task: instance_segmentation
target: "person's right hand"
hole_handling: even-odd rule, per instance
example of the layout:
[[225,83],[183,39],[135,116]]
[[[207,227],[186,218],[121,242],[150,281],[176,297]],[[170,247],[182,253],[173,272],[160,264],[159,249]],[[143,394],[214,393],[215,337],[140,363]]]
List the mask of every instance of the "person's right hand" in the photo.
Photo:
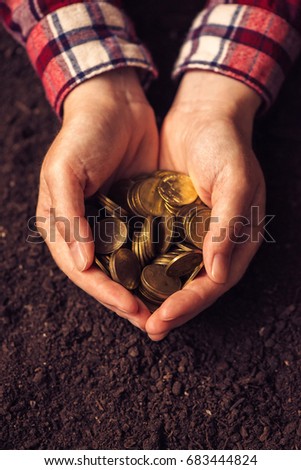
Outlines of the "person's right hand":
[[[50,250],[55,261],[65,274],[76,284],[104,305],[143,329],[150,313],[143,303],[118,283],[111,280],[98,268],[92,266],[94,258],[94,245],[90,228],[84,216],[85,212],[84,200],[95,193],[100,188],[105,191],[113,181],[139,174],[151,172],[157,168],[158,150],[158,134],[153,111],[146,99],[134,69],[127,68],[108,72],[86,81],[75,88],[65,99],[63,125],[44,159],[40,177],[40,186],[37,210],[37,225]],[[56,219],[62,217],[70,222],[70,233],[66,233],[64,223]],[[77,223],[81,237],[85,237],[87,241],[77,241],[75,234]],[[51,218],[51,208],[55,209],[56,223]]]

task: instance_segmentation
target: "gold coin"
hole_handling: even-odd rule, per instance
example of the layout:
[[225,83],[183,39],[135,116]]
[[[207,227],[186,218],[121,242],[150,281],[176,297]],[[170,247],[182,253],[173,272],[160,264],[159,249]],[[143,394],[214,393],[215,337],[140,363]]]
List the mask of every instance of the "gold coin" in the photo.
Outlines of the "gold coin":
[[156,257],[153,261],[153,264],[168,265],[176,255],[173,253],[167,253]]
[[95,260],[94,258],[95,263],[104,273],[105,274],[108,276],[110,276],[110,274],[107,268],[103,262],[102,264],[102,261],[98,258],[100,257],[95,256]]
[[140,232],[134,232],[132,238],[132,244],[131,248],[133,252],[136,256],[140,263],[141,267],[144,267],[146,263],[145,262],[145,258],[144,260],[143,254],[140,248]]
[[[108,196],[99,192],[87,201],[86,215],[99,215],[100,207],[107,209],[108,217],[93,219],[92,228],[95,234],[95,263],[104,273],[130,290],[137,289],[137,294],[152,312],[168,297],[181,288],[183,280],[185,286],[197,276],[203,266],[201,249],[204,237],[208,230],[211,211],[198,197],[190,179],[187,175],[168,170],[158,170],[149,175],[144,174],[115,182],[110,189]],[[131,250],[123,246],[131,238],[132,242]]]
[[138,259],[139,259],[138,250],[137,236],[134,234],[133,233],[132,242],[131,249],[134,254],[135,254]]
[[179,207],[178,208],[176,215],[178,219],[184,219],[188,216],[194,213],[199,209],[201,208],[203,209],[204,208],[202,205],[202,207],[198,204],[194,203],[190,204],[189,204]]
[[184,242],[180,242],[176,243],[176,246],[183,251],[190,251],[195,250],[195,247],[191,244],[186,241],[182,241]]
[[126,224],[116,217],[106,217],[99,222],[96,226],[95,241],[95,252],[99,254],[109,254],[119,249],[126,242],[128,233]]
[[130,212],[137,215],[142,215],[140,207],[140,202],[137,196],[139,187],[140,186],[140,182],[138,181],[133,184],[128,190],[127,197],[127,204],[130,209]]
[[175,174],[163,177],[158,187],[158,191],[161,197],[171,206],[182,206],[188,204],[190,204],[196,200],[198,196],[196,191],[189,176],[184,174]]
[[143,270],[141,277],[141,282],[146,290],[154,294],[159,299],[164,299],[171,295],[177,291],[181,288],[181,280],[177,278],[168,276],[166,275],[164,266],[156,264],[147,265]]
[[143,300],[146,299],[159,307],[165,299],[166,298],[160,299],[154,294],[146,288],[141,284],[140,283],[139,289],[139,293],[143,298]]
[[179,207],[177,206],[172,205],[168,203],[165,200],[165,207],[167,212],[173,215],[177,215],[177,214]]
[[143,226],[142,231],[143,235],[142,239],[143,239],[145,255],[148,260],[151,260],[155,255],[154,234],[154,221],[152,217],[146,217]]
[[211,213],[210,209],[202,209],[197,211],[189,217],[185,223],[187,239],[195,246],[202,250],[205,236],[209,229]]
[[151,177],[144,180],[139,183],[138,192],[138,196],[140,205],[141,213],[146,216],[148,215],[155,216],[163,216],[166,212],[165,204],[158,192],[158,187],[161,182],[161,179],[157,177]]
[[110,256],[108,255],[98,255],[97,257],[106,268],[108,270],[109,270],[109,266]]
[[105,195],[99,192],[98,192],[96,197],[99,203],[102,205],[106,212],[108,216],[125,217],[125,218],[129,215],[128,213],[125,209],[121,207]]
[[160,254],[166,253],[169,249],[173,241],[175,217],[171,215],[167,215],[162,217],[156,221],[157,223],[155,227],[155,231],[154,240],[156,244],[156,252]]
[[159,169],[161,170],[157,170],[153,173],[153,177],[154,176],[162,178],[166,176],[173,175],[178,172],[167,170],[163,170]]
[[149,259],[146,250],[146,241],[143,232],[140,232],[138,238],[138,249],[141,262],[141,265],[144,266],[149,263]]
[[117,282],[121,284],[126,288],[130,290],[136,289],[138,287],[140,278],[141,270],[139,262],[135,254],[130,250],[126,248],[120,248],[111,255],[110,260],[110,271],[112,279]]
[[183,288],[187,286],[190,282],[196,278],[199,273],[203,268],[204,266],[204,262],[201,262],[201,264],[195,268],[184,284],[183,287]]
[[188,274],[200,264],[203,258],[202,252],[194,250],[195,251],[184,252],[173,258],[170,262],[166,267],[166,275],[174,277],[180,277],[184,276]]

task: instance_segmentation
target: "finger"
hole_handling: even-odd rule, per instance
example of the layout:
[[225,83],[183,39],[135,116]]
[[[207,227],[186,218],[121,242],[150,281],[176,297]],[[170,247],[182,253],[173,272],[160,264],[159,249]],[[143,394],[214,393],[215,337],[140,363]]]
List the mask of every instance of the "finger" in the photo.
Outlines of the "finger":
[[83,271],[87,269],[92,265],[94,257],[94,245],[91,230],[85,216],[84,197],[85,177],[84,173],[79,177],[66,161],[59,161],[46,166],[45,171],[42,171],[41,182],[41,186],[47,186],[51,201],[51,207],[49,208],[50,226],[50,231],[53,232],[57,229],[65,241],[76,267],[79,271]]
[[173,329],[185,323],[196,316],[202,310],[210,306],[219,295],[222,295],[224,286],[214,282],[206,275],[192,281],[190,286],[183,289],[177,292],[167,299],[153,314],[146,323],[146,331],[152,340],[158,341],[162,339]]
[[217,299],[238,282],[243,275],[249,263],[258,249],[261,242],[260,240],[254,242],[249,239],[247,243],[237,246],[233,253],[231,268],[231,273],[226,284],[221,284],[214,282],[205,272],[200,275],[183,289],[177,292],[167,299],[153,314],[146,323],[146,330],[151,339],[157,341],[163,338],[173,329],[182,325],[193,318],[214,303]]
[[[56,230],[51,241],[48,236],[45,240],[55,261],[63,272],[77,285],[98,301],[117,313],[124,318],[133,320],[143,329],[146,321],[150,313],[147,309],[142,307],[137,300],[129,291],[119,284],[113,281],[100,270],[96,267],[92,266],[87,270],[83,272],[78,270],[75,265],[72,255],[64,239],[58,230]],[[49,235],[50,232],[50,222],[49,218],[44,217],[44,222],[39,221],[39,228]],[[38,214],[42,213],[38,209]]]
[[102,305],[108,309],[114,312],[119,316],[127,320],[131,323],[136,327],[145,332],[145,325],[147,320],[151,314],[144,304],[143,304],[139,298],[135,297],[136,300],[138,304],[138,310],[135,315],[128,316],[128,312],[125,312],[116,308],[115,306],[101,302]]
[[251,202],[257,189],[250,184],[243,175],[228,176],[227,174],[222,179],[215,184],[212,194],[212,210],[209,230],[205,238],[203,247],[204,253],[204,263],[209,277],[215,282],[223,284],[227,282],[230,270],[232,252],[235,246],[237,239],[241,239],[241,230],[248,227],[250,223],[248,216]]
[[149,310],[141,300],[137,297],[135,297],[136,300],[138,304],[138,311],[136,315],[128,319],[133,325],[139,328],[143,331],[145,332],[145,326],[148,319],[151,315],[151,313]]

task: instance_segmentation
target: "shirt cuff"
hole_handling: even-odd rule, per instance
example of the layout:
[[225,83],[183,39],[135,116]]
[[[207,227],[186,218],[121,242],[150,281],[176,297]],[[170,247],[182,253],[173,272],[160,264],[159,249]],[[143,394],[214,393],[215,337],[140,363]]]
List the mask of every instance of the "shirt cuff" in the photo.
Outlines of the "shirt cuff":
[[74,3],[47,14],[32,28],[26,42],[27,53],[33,65],[41,79],[49,102],[59,116],[62,116],[62,105],[65,97],[76,86],[86,80],[107,71],[123,67],[137,67],[143,86],[146,86],[151,79],[157,76],[157,71],[147,50],[137,38],[130,20],[123,12],[107,1],[94,1],[80,3]]
[[181,50],[173,71],[173,78],[178,77],[187,70],[198,69],[216,72],[241,81],[253,89],[262,97],[265,109],[267,109],[275,99],[288,72],[301,49],[301,38],[298,32],[281,17],[273,13],[258,7],[229,4],[230,5],[219,5],[205,10],[196,17]]

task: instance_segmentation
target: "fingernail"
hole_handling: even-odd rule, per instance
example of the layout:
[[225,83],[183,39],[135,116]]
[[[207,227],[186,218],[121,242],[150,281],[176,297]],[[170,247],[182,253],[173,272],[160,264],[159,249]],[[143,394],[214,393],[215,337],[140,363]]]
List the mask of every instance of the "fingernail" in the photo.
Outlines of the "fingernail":
[[84,251],[83,245],[76,241],[69,245],[69,248],[74,262],[76,266],[79,271],[84,271],[87,265],[88,261],[85,250]]
[[212,269],[211,273],[213,278],[215,282],[223,284],[226,283],[228,276],[229,262],[229,258],[223,254],[222,253],[218,253],[214,256],[212,264]]
[[156,342],[163,340],[168,334],[168,332],[164,332],[166,333],[158,334],[159,335],[152,334],[148,334],[149,338],[153,341],[157,341]]

